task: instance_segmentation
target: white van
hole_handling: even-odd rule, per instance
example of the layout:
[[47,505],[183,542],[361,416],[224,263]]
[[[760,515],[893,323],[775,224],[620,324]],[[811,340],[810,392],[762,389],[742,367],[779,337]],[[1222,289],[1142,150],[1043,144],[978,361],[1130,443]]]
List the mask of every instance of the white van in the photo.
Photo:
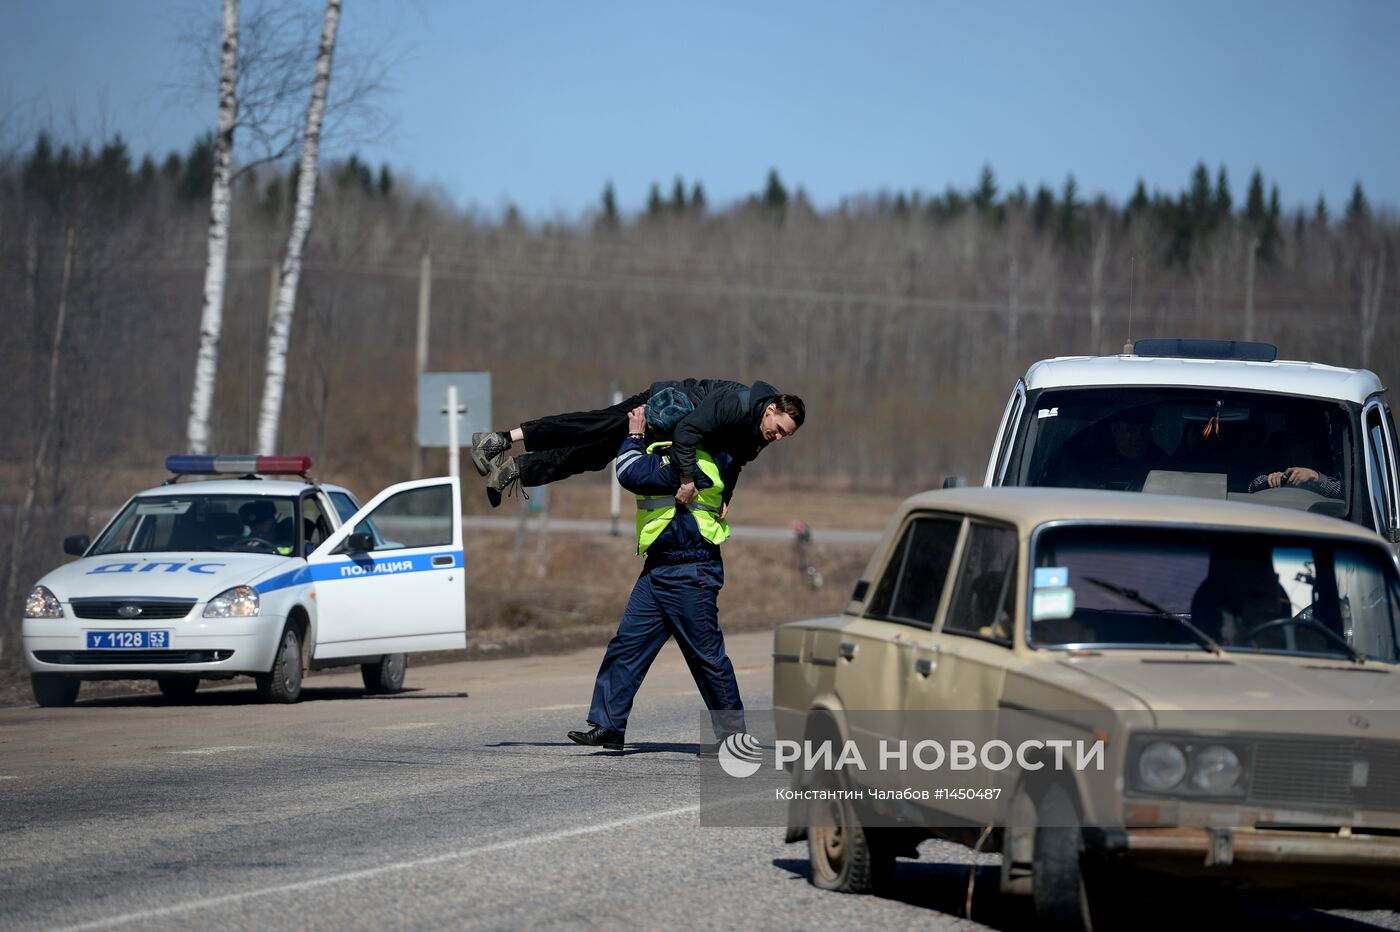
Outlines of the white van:
[[1375,530],[1393,544],[1400,543],[1395,430],[1384,387],[1372,371],[1277,359],[1273,345],[1232,341],[1158,339],[1135,342],[1132,354],[1103,357],[1059,357],[1036,362],[1016,384],[1003,415],[984,480],[985,486],[1035,486],[1157,492],[1280,506],[1337,517]]

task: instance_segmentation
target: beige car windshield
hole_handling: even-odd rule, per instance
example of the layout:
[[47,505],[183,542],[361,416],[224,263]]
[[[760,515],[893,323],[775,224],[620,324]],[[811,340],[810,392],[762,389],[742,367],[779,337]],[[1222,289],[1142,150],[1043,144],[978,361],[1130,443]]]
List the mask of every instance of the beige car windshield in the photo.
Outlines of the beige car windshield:
[[1274,534],[1119,526],[1072,525],[1047,529],[1036,536],[1029,641],[1040,646],[1066,646],[1178,648],[1217,645],[1224,650],[1367,658],[1397,663],[1397,631],[1400,627],[1400,583],[1384,548],[1357,543]]

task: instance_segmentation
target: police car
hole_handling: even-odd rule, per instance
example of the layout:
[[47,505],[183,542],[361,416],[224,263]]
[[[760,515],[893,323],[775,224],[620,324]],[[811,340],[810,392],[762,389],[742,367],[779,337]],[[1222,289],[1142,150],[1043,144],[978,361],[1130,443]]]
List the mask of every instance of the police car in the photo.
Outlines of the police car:
[[264,700],[295,703],[301,695],[303,669],[358,664],[369,693],[390,693],[402,689],[408,653],[465,648],[465,581],[459,485],[455,478],[424,479],[390,486],[363,506],[348,489],[311,479],[309,456],[192,456],[168,457],[172,478],[131,498],[93,541],[80,534],[65,539],[64,550],[81,558],[44,575],[28,594],[21,632],[35,700],[42,706],[72,705],[84,679],[155,679],[162,693],[172,700],[190,699],[201,680],[252,675]]

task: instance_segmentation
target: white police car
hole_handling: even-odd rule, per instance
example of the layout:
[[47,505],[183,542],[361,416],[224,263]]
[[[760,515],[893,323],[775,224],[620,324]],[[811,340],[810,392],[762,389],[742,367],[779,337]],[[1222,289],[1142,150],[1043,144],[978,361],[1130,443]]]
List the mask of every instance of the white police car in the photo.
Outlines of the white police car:
[[[358,664],[370,693],[395,692],[402,688],[408,653],[465,647],[465,582],[459,485],[455,478],[424,479],[390,486],[363,507],[347,489],[309,479],[309,456],[172,456],[165,461],[174,478],[129,500],[93,542],[82,534],[65,539],[65,551],[82,557],[43,576],[29,594],[24,611],[23,644],[36,701],[42,706],[72,705],[84,679],[155,679],[164,695],[175,700],[192,697],[200,680],[252,674],[264,699],[293,703],[300,697],[303,669]],[[241,477],[182,483],[178,479],[193,475]],[[273,475],[299,477],[293,481],[266,479]]]

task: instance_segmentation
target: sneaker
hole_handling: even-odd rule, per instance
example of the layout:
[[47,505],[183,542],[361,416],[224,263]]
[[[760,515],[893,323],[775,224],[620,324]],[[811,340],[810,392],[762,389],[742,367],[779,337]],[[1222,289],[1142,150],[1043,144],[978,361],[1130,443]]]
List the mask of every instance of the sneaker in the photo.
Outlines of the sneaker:
[[519,489],[522,496],[528,501],[529,495],[519,484],[519,468],[514,458],[507,455],[491,469],[487,479],[487,494],[488,500],[493,508],[499,506],[505,493]]
[[476,469],[481,476],[486,476],[499,464],[512,444],[507,440],[503,440],[499,432],[475,432],[472,436],[470,455]]

